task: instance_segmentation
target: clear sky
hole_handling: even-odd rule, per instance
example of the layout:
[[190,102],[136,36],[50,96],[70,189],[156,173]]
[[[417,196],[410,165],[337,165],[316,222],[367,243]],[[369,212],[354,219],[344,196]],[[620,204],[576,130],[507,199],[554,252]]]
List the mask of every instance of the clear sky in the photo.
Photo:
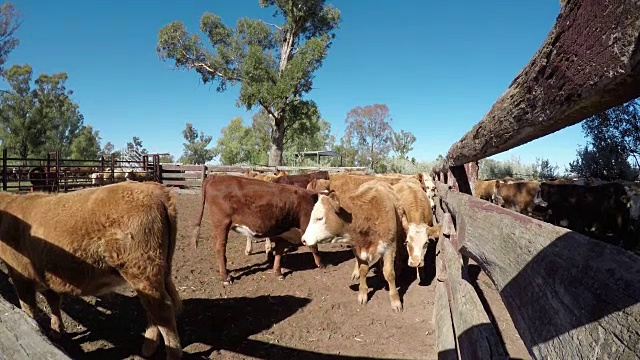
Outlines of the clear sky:
[[[420,160],[432,160],[439,154],[446,154],[450,146],[479,121],[541,45],[555,21],[560,6],[557,0],[523,2],[510,0],[476,1],[395,1],[333,0],[332,4],[340,9],[343,21],[323,66],[315,75],[314,88],[307,96],[316,101],[324,118],[331,122],[333,133],[339,138],[343,134],[345,114],[353,107],[377,103],[388,104],[395,130],[405,129],[415,134],[418,140],[411,155]],[[160,61],[155,51],[158,29],[173,20],[183,20],[189,31],[199,33],[199,19],[206,10],[218,14],[227,25],[234,25],[239,17],[271,19],[273,9],[261,9],[257,0],[211,1],[161,1],[139,0],[83,1],[75,0],[37,1],[15,0],[15,4],[25,19],[17,34],[22,44],[10,55],[8,65],[30,63],[36,73],[68,72],[68,85],[88,124],[99,130],[103,143],[111,141],[119,148],[138,135],[149,152],[169,152],[178,157],[183,150],[181,133],[187,121],[217,139],[223,126],[233,117],[242,116],[246,125],[251,123],[251,114],[235,105],[238,88],[232,88],[223,93],[215,92],[215,86],[203,85],[197,73],[172,70],[172,63]],[[533,162],[537,155],[548,159],[564,168],[575,156],[577,145],[585,143],[580,127],[576,125],[494,157],[501,160],[518,154],[524,162]]]

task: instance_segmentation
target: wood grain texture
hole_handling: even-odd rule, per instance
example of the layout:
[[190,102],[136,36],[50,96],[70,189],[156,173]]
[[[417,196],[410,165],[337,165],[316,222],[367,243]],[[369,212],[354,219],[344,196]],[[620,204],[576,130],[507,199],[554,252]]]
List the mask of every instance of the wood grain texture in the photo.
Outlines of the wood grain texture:
[[457,360],[458,356],[454,334],[446,286],[441,282],[436,283],[435,292],[434,318],[436,326],[436,345],[438,356],[438,360]]
[[542,359],[582,359],[591,358],[614,359],[640,359],[640,265],[638,257],[622,249],[562,228],[551,225],[452,190],[442,183],[437,183],[438,192],[455,218],[459,251],[473,259],[496,285],[517,329],[532,357]]
[[460,359],[507,359],[496,332],[487,315],[472,285],[462,278],[461,268],[462,264],[456,251],[450,241],[438,241],[447,273],[447,281],[450,287],[452,300],[451,309],[456,337],[459,349]]
[[42,332],[35,320],[22,311],[0,297],[0,360],[17,360],[21,359],[38,360],[69,360],[72,359],[61,350],[54,346]]

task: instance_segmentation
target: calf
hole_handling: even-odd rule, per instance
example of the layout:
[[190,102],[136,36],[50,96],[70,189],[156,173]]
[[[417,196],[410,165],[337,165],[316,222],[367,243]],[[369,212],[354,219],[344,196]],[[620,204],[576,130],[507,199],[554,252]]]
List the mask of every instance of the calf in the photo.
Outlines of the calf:
[[407,181],[403,181],[393,186],[393,189],[398,197],[404,211],[403,222],[403,227],[406,234],[406,238],[405,243],[409,257],[408,260],[408,266],[421,269],[424,265],[424,259],[427,248],[427,242],[430,240],[436,240],[440,237],[439,230],[439,226],[433,227],[433,214],[426,194],[417,183]]
[[167,359],[179,359],[182,352],[174,315],[183,307],[171,276],[171,270],[177,232],[175,199],[172,191],[157,183],[124,182],[117,184],[54,195],[38,193],[23,195],[0,192],[0,258],[6,264],[22,308],[31,318],[36,316],[36,290],[42,293],[51,310],[51,327],[53,336],[58,337],[65,332],[60,310],[61,294],[76,296],[97,296],[111,291],[120,284],[129,283],[137,293],[147,314],[148,321],[142,353],[146,358],[156,351],[161,332],[167,351]]
[[[226,245],[228,238],[228,232],[232,230],[251,238],[275,238],[289,232],[294,228],[304,231],[307,227],[312,209],[318,197],[318,193],[289,185],[269,183],[254,179],[244,177],[225,175],[214,175],[206,178],[202,186],[202,200],[200,212],[194,229],[192,243],[197,247],[201,223],[205,205],[208,205],[212,220],[213,236],[218,261],[219,273],[225,286],[232,284],[232,280],[227,271]],[[283,279],[280,266],[280,260],[283,250],[281,246],[275,246],[274,273],[278,279]],[[320,268],[324,267],[319,256],[317,246],[309,246],[316,264]]]
[[359,271],[355,279],[360,279],[358,299],[360,304],[366,304],[368,299],[368,290],[366,279],[370,267],[380,260],[382,261],[384,277],[388,283],[391,306],[394,311],[402,311],[402,304],[395,283],[396,252],[401,243],[405,238],[402,223],[403,210],[400,201],[389,184],[382,181],[373,180],[360,186],[356,192],[350,195],[339,195],[333,191],[326,195],[320,195],[314,207],[309,224],[302,236],[302,243],[308,246],[314,246],[320,243],[335,242],[346,242],[352,245],[357,261]]

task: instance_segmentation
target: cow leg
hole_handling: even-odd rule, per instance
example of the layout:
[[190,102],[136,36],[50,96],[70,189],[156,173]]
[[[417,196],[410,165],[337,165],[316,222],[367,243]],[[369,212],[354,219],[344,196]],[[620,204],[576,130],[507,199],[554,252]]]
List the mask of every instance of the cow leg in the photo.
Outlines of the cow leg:
[[222,224],[215,224],[213,236],[215,240],[215,245],[217,260],[218,261],[219,273],[223,282],[223,286],[227,286],[232,284],[232,280],[227,271],[227,264],[226,249],[228,238],[228,234],[231,224],[230,220],[229,222]]
[[359,304],[363,305],[367,303],[368,299],[368,289],[366,281],[367,275],[369,271],[369,264],[367,260],[362,260],[358,257],[356,257],[357,261],[357,264],[359,268],[359,287],[358,300]]
[[246,239],[247,243],[246,241],[245,255],[247,255],[247,256],[251,254],[253,249],[252,244],[253,246],[253,240],[251,237],[247,236]]
[[36,293],[35,288],[35,284],[30,280],[26,278],[14,270],[9,267],[9,275],[13,282],[14,287],[18,296],[21,309],[31,317],[35,319],[37,312]]
[[402,305],[397,288],[395,282],[395,249],[388,249],[383,256],[383,274],[388,284],[389,288],[389,296],[391,304],[393,311],[398,312],[402,311]]
[[143,357],[149,357],[156,352],[160,339],[160,329],[155,323],[149,312],[148,311],[146,315],[147,319],[147,327],[144,336],[144,340],[142,349],[141,353]]
[[309,246],[309,248],[313,256],[315,264],[316,264],[318,268],[325,268],[325,264],[322,261],[319,255],[318,245],[313,245],[311,246]]
[[354,263],[354,267],[351,278],[353,282],[359,280],[360,276],[359,263],[357,257],[357,253],[356,255],[356,259]]
[[265,253],[269,254],[269,252],[273,249],[273,245],[271,239],[272,238],[265,238]]
[[62,320],[61,311],[61,296],[53,290],[46,290],[43,295],[49,307],[51,312],[51,316],[50,323],[51,331],[50,336],[54,339],[59,339],[63,335],[65,331],[64,324]]
[[281,266],[281,259],[284,252],[285,244],[286,240],[279,238],[274,238],[275,246],[273,247],[275,253],[273,266],[273,270],[274,274],[278,280],[284,280],[284,277],[282,273]]
[[[135,290],[147,314],[147,319],[151,320],[147,325],[147,329],[145,333],[145,340],[142,350],[143,357],[148,357],[152,354],[144,353],[156,349],[159,338],[153,328],[157,326],[164,339],[167,356],[166,360],[175,360],[180,359],[182,352],[179,336],[177,330],[175,311],[172,299],[166,289],[164,279],[159,277],[156,279],[146,279],[149,277],[141,276],[138,272],[130,274],[124,271],[123,276]],[[152,271],[158,274],[163,273],[160,271]]]

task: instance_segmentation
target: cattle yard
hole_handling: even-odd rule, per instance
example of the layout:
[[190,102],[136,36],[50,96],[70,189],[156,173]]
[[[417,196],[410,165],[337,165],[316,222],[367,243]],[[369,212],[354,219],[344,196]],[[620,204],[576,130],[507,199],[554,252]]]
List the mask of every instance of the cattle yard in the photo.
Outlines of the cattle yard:
[[[420,281],[414,268],[406,267],[395,279],[403,304],[403,312],[393,312],[382,272],[373,267],[365,282],[369,289],[367,305],[359,305],[357,280],[351,280],[355,255],[347,245],[336,243],[318,245],[325,268],[317,267],[308,246],[292,246],[282,255],[283,281],[276,278],[262,243],[254,244],[253,253],[244,254],[247,237],[231,230],[226,247],[227,267],[235,282],[224,287],[217,266],[220,261],[211,234],[215,233],[209,208],[205,207],[200,246],[195,248],[191,238],[195,219],[200,215],[201,195],[177,192],[178,229],[172,276],[185,306],[178,319],[178,330],[186,358],[258,359],[283,357],[300,358],[372,359],[377,358],[421,359],[640,358],[640,263],[637,256],[624,249],[472,196],[476,187],[479,160],[523,144],[576,123],[593,114],[640,96],[640,57],[637,47],[640,36],[640,3],[632,1],[609,2],[566,2],[546,41],[487,114],[448,151],[443,168],[433,170],[433,185],[424,188],[433,194],[436,226],[440,228],[439,241],[429,244]],[[75,359],[138,358],[145,328],[145,314],[138,298],[125,286],[112,294],[96,297],[66,297],[62,307],[68,334],[55,342]],[[190,179],[203,179],[208,172],[245,172],[221,168],[165,168],[178,175],[163,176],[156,158],[142,165],[165,185],[187,186]],[[269,182],[287,182],[287,175],[276,171],[266,176],[247,171],[245,175]],[[7,277],[0,281],[0,292],[15,306],[20,306]],[[25,324],[19,331],[27,337],[39,331]],[[44,330],[48,328],[49,316],[42,314],[37,319]],[[165,359],[163,349],[152,358]],[[423,185],[430,180],[419,174]],[[6,170],[2,182],[7,190]],[[262,189],[276,189],[274,183]],[[386,177],[386,181],[405,181]]]

